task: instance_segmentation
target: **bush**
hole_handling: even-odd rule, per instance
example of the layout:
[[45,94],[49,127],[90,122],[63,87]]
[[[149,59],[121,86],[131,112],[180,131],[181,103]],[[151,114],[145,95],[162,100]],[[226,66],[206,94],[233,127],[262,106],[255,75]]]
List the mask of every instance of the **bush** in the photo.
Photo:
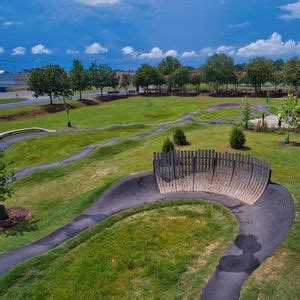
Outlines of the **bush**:
[[183,146],[188,144],[184,131],[180,128],[179,127],[175,129],[175,133],[173,137],[174,138],[174,142],[176,145]]
[[245,135],[242,129],[238,127],[233,127],[233,128],[230,135],[230,143],[231,147],[235,149],[239,149],[243,148],[244,145],[246,141]]
[[173,142],[172,142],[169,138],[165,140],[162,148],[162,152],[167,152],[165,153],[172,152],[175,150],[175,146]]

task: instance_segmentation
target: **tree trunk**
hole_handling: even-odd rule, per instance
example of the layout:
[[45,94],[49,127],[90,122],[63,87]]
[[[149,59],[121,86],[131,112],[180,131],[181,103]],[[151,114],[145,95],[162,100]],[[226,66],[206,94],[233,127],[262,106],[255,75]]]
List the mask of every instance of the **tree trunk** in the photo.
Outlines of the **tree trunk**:
[[101,90],[101,97],[103,97],[103,88],[99,89]]
[[51,92],[49,96],[50,98],[50,104],[53,105],[53,97]]
[[82,91],[80,89],[80,100],[82,100]]
[[0,204],[0,220],[4,220],[8,219],[8,216],[6,212],[5,207],[4,205]]

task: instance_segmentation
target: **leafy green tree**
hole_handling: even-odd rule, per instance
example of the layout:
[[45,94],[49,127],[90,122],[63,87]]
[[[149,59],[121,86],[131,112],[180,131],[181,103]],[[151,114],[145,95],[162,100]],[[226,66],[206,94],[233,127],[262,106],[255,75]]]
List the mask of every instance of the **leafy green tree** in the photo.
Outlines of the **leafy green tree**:
[[279,85],[284,83],[284,73],[281,71],[275,71],[273,73],[272,72],[271,81],[274,86],[275,92],[277,92],[277,89]]
[[5,209],[4,203],[7,199],[11,197],[11,191],[9,185],[14,179],[13,174],[8,174],[6,166],[4,159],[4,153],[2,150],[0,153],[0,220],[4,220],[8,218],[8,216]]
[[200,91],[200,86],[202,82],[203,81],[202,76],[200,72],[193,71],[191,74],[190,80],[190,84],[192,84],[195,88],[196,92],[199,93]]
[[247,129],[248,129],[249,119],[250,121],[251,110],[249,102],[247,101],[244,107],[243,112],[243,116],[244,128]]
[[290,140],[289,131],[291,127],[296,127],[298,122],[297,112],[298,108],[298,100],[296,96],[290,95],[286,98],[281,100],[280,107],[278,114],[279,117],[280,115],[280,119],[287,124],[287,130],[286,134],[285,139],[284,138],[285,143],[290,143]]
[[250,60],[250,61],[246,66],[246,71],[248,80],[255,89],[255,94],[257,94],[259,89],[260,89],[263,84],[271,80],[273,67],[272,61],[266,59],[262,57],[257,57],[257,58]]
[[82,98],[82,91],[88,89],[90,82],[88,72],[84,70],[84,66],[82,64],[80,60],[76,59],[73,62],[73,66],[70,72],[70,80],[73,91],[79,91],[80,97],[81,100]]
[[173,142],[168,138],[164,141],[164,143],[162,148],[162,152],[166,153],[173,152],[175,150],[175,146]]
[[183,128],[177,127],[175,130],[174,137],[173,135],[174,142],[176,145],[183,146],[188,145],[187,139],[185,134],[183,130],[181,129]]
[[188,68],[184,67],[180,67],[171,75],[173,84],[177,86],[181,89],[184,89],[184,86],[190,82],[191,78],[191,72]]
[[297,58],[293,58],[287,61],[284,68],[284,74],[286,83],[293,87],[297,94],[298,88],[300,85],[300,58],[296,57]]
[[157,66],[159,73],[160,73],[164,76],[167,75],[172,75],[175,71],[181,67],[181,65],[180,61],[176,58],[169,56],[165,58],[157,65],[159,66]]
[[161,74],[163,77],[164,82],[168,85],[168,90],[171,91],[172,91],[173,83],[172,78],[172,74],[178,69],[183,66],[182,65],[178,59],[171,56],[169,56],[165,58],[158,64],[157,68],[160,75]]
[[134,80],[134,84],[138,87],[142,87],[147,94],[149,91],[149,86],[152,85],[157,85],[160,79],[160,76],[157,69],[147,64],[143,64],[136,72]]
[[53,97],[66,97],[72,95],[71,87],[68,76],[64,69],[58,65],[49,65],[42,68],[36,69],[30,74],[28,84],[30,90],[34,92],[34,96],[37,97],[45,95],[49,96],[51,106],[53,103]]
[[234,73],[234,62],[232,58],[224,54],[214,54],[214,55],[207,59],[206,63],[202,66],[200,72],[202,72],[204,78],[206,82],[214,84],[213,85],[218,93],[219,89],[220,85],[225,84],[231,83],[233,81]]
[[101,98],[103,95],[103,91],[105,87],[114,87],[116,83],[116,77],[115,73],[112,69],[112,68],[106,65],[97,65],[94,61],[88,70],[90,78],[91,86],[93,86],[97,89],[100,89],[101,93]]
[[278,72],[282,72],[284,69],[285,64],[284,60],[280,59],[278,60],[277,60],[273,62],[274,70]]
[[242,149],[244,145],[246,142],[246,138],[244,133],[242,129],[236,126],[234,126],[230,134],[230,144],[233,149]]

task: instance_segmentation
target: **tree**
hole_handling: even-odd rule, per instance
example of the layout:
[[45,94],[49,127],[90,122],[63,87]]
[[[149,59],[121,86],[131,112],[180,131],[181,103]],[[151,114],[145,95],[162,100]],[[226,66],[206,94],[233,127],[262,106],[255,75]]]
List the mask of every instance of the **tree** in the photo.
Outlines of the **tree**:
[[184,132],[180,127],[177,127],[175,130],[174,137],[173,135],[174,142],[176,145],[183,146],[188,145],[188,144],[185,133]]
[[82,64],[80,60],[76,59],[73,62],[73,66],[70,72],[70,80],[73,91],[79,91],[80,95],[80,99],[82,99],[82,91],[86,90],[89,86],[90,83],[89,79],[88,72],[84,70],[84,66]]
[[72,126],[70,119],[69,113],[70,109],[70,105],[67,103],[65,99],[63,99],[64,104],[64,108],[67,115],[67,121],[68,121],[67,125],[70,129]]
[[297,58],[293,58],[287,61],[284,68],[284,74],[286,83],[293,87],[297,94],[298,88],[300,85],[300,58],[296,57]]
[[92,87],[93,85],[96,89],[100,89],[101,93],[101,98],[103,95],[103,89],[106,87],[112,87],[116,85],[116,76],[114,71],[109,66],[105,65],[98,65],[94,62],[90,67],[88,71],[90,78]]
[[234,62],[232,58],[224,54],[214,54],[214,55],[207,59],[206,63],[202,66],[201,71],[205,80],[206,81],[213,84],[217,92],[219,91],[219,86],[222,84],[227,84],[232,82],[234,75]]
[[173,84],[178,86],[180,89],[184,89],[184,86],[190,82],[191,76],[191,72],[188,68],[184,67],[181,67],[177,69],[171,76]]
[[49,96],[51,106],[53,103],[53,97],[66,97],[72,95],[71,87],[68,76],[64,69],[58,65],[49,65],[42,68],[36,69],[30,73],[28,84],[30,90],[34,92],[34,96],[37,97],[45,95]]
[[195,88],[196,92],[199,93],[200,91],[200,87],[202,80],[202,76],[200,72],[197,72],[195,71],[191,73],[190,81],[190,85],[191,83]]
[[164,141],[164,143],[162,148],[162,152],[166,153],[173,152],[175,150],[175,146],[173,142],[168,138]]
[[273,62],[274,68],[275,71],[282,72],[284,70],[284,66],[285,66],[284,60],[280,59],[278,60],[277,60]]
[[169,57],[164,58],[158,65],[157,67],[159,72],[160,73],[164,76],[167,75],[172,75],[177,69],[181,67],[181,64],[179,60],[178,59],[171,56],[167,56]]
[[13,174],[8,174],[4,160],[4,153],[2,150],[0,153],[0,220],[4,220],[8,218],[8,216],[6,212],[5,207],[3,203],[9,198],[11,197],[11,191],[8,184],[14,180]]
[[280,115],[280,120],[284,121],[287,125],[287,132],[285,138],[285,143],[290,143],[289,130],[292,127],[296,127],[298,122],[297,115],[298,104],[298,100],[296,96],[290,95],[288,97],[282,100],[281,99],[280,108],[278,114],[279,117]]
[[114,89],[116,89],[118,87],[119,83],[119,79],[117,77],[115,72],[113,71],[111,75],[111,81],[109,86],[113,88]]
[[244,133],[242,129],[236,126],[234,126],[230,134],[230,144],[233,149],[239,149],[243,148],[244,144],[245,144],[246,140]]
[[182,65],[178,59],[171,56],[167,56],[169,57],[164,58],[158,65],[157,67],[158,71],[162,76],[165,82],[167,83],[169,92],[170,91],[172,91],[172,84],[173,86],[172,78],[172,74],[178,69],[183,66]]
[[277,92],[277,89],[280,84],[284,83],[284,75],[282,71],[275,71],[272,73],[271,80],[271,81],[274,86],[275,92]]
[[249,102],[247,101],[245,106],[244,107],[243,112],[243,116],[244,128],[247,129],[248,129],[248,125],[250,118],[251,111]]
[[149,91],[149,86],[152,85],[157,85],[158,82],[160,77],[158,72],[156,68],[151,66],[147,64],[143,64],[136,72],[134,80],[134,84],[138,87],[140,86],[143,87],[144,90],[147,94]]
[[255,88],[255,94],[257,94],[262,85],[270,80],[271,80],[273,67],[271,61],[261,57],[257,57],[257,58],[250,60],[250,61],[246,66],[246,71],[247,77],[252,86]]

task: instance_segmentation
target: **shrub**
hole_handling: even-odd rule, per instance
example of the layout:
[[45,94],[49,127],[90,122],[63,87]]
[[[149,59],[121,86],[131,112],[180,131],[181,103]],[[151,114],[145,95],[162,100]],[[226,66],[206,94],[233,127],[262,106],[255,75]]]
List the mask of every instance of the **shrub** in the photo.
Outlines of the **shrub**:
[[249,122],[250,118],[251,110],[249,102],[247,102],[243,110],[243,116],[244,128],[247,129],[248,129]]
[[175,146],[173,142],[172,142],[169,138],[165,140],[162,148],[162,152],[167,152],[165,153],[172,152],[175,150]]
[[246,141],[245,135],[242,129],[238,127],[233,127],[233,128],[230,135],[230,144],[232,148],[237,149],[241,149],[244,145]]
[[188,144],[184,131],[180,128],[179,127],[175,129],[175,133],[173,137],[174,138],[174,142],[176,145],[183,146]]

